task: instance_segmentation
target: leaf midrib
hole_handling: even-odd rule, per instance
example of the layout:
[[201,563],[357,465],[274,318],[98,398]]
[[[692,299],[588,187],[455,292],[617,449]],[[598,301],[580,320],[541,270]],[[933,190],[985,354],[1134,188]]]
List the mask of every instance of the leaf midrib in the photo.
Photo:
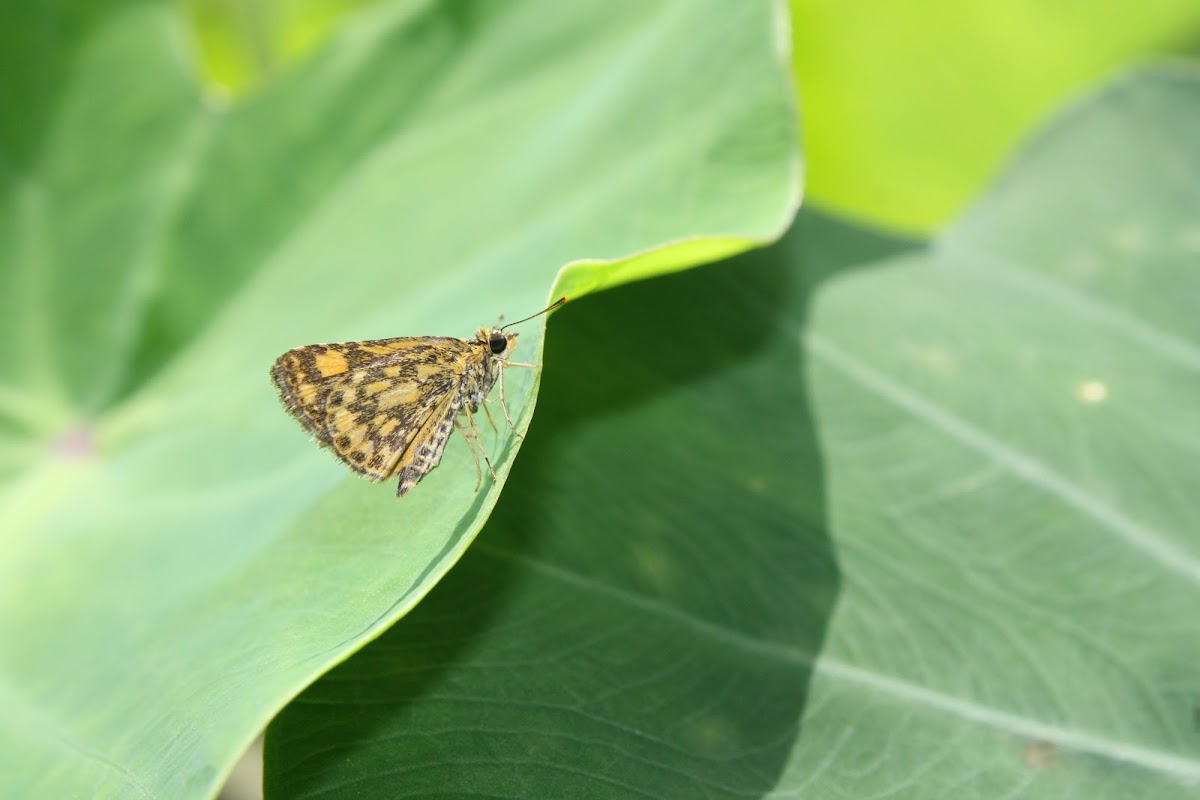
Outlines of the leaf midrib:
[[972,246],[953,237],[949,237],[934,244],[929,252],[945,268],[965,269],[1001,284],[1010,289],[1032,295],[1056,304],[1107,329],[1140,343],[1152,353],[1200,373],[1200,348],[1148,320],[1132,316],[1127,311],[1062,280],[1033,271],[1007,257]]
[[804,337],[810,352],[828,366],[874,395],[882,398],[970,449],[983,454],[1019,479],[1044,491],[1126,541],[1131,547],[1150,557],[1163,566],[1200,585],[1200,563],[1184,550],[1176,546],[1161,532],[1102,501],[1037,459],[1005,444],[942,407],[890,379],[819,334],[810,332]]
[[815,674],[864,687],[888,696],[939,711],[998,730],[1032,739],[1048,741],[1076,751],[1085,752],[1174,776],[1186,781],[1200,782],[1200,761],[1106,737],[1040,722],[849,664],[828,656],[813,656],[789,645],[759,639],[701,618],[624,588],[599,581],[562,567],[478,540],[473,546],[474,553],[510,562],[583,592],[603,596],[656,618],[674,623],[710,640],[751,655],[765,657],[812,670]]

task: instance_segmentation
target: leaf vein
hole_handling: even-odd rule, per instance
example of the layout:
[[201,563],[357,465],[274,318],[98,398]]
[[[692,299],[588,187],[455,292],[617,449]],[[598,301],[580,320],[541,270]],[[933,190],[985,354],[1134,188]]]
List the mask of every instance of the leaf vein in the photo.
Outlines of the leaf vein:
[[1033,739],[1049,741],[1070,749],[1089,753],[1171,775],[1191,785],[1200,785],[1200,761],[1083,732],[1043,723],[883,675],[824,656],[818,658],[783,643],[760,640],[619,587],[606,584],[562,567],[476,541],[473,549],[477,552],[512,562],[577,589],[607,597],[656,617],[680,624],[698,634],[749,652],[811,668],[817,674],[857,684],[917,705],[935,709],[966,720]]
[[971,448],[988,456],[1025,481],[1041,488],[1122,538],[1129,544],[1171,570],[1200,583],[1200,565],[1192,555],[1175,546],[1160,532],[1100,500],[1036,459],[1007,445],[877,371],[818,334],[810,333],[805,338],[810,351],[823,362],[846,377]]

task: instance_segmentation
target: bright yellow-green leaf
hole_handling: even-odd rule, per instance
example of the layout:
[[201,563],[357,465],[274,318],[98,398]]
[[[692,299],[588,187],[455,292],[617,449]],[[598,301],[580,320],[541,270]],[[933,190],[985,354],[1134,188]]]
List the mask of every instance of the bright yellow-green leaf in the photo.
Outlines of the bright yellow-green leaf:
[[1116,68],[1151,53],[1176,50],[1200,42],[1200,4],[1192,0],[1013,0],[893,2],[889,0],[793,0],[795,69],[803,99],[804,137],[810,165],[809,196],[817,203],[885,226],[924,231],[935,229],[960,209],[1000,167],[1001,160],[1043,115]]

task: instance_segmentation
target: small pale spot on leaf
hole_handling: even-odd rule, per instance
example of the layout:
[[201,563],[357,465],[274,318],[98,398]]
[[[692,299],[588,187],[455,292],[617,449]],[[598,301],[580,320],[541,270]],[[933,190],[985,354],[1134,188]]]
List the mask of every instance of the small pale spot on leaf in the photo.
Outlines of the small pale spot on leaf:
[[943,373],[954,372],[957,368],[957,360],[953,353],[938,345],[919,345],[912,348],[910,352],[911,357],[924,367],[934,372]]
[[79,424],[64,432],[53,442],[52,449],[54,454],[64,459],[75,460],[83,459],[91,455],[95,449],[95,445],[91,428],[83,424]]
[[1144,224],[1139,222],[1128,222],[1116,227],[1111,233],[1110,242],[1115,249],[1124,253],[1142,253],[1148,249],[1150,242],[1150,235]]
[[742,746],[737,729],[725,719],[714,716],[698,718],[687,731],[687,737],[694,748],[706,757],[713,758],[725,758],[741,752]]
[[670,585],[673,581],[673,573],[672,562],[659,547],[641,543],[633,545],[633,552],[634,564],[637,571],[646,577],[656,586],[665,587]]
[[1179,241],[1182,250],[1189,253],[1200,253],[1200,228],[1190,228],[1183,231],[1180,235]]
[[1108,395],[1108,387],[1104,382],[1097,380],[1088,380],[1079,384],[1076,391],[1078,398],[1083,402],[1089,404],[1096,404],[1104,401]]
[[1026,744],[1023,751],[1023,759],[1028,766],[1035,769],[1049,769],[1059,766],[1054,743],[1043,740],[1033,740]]

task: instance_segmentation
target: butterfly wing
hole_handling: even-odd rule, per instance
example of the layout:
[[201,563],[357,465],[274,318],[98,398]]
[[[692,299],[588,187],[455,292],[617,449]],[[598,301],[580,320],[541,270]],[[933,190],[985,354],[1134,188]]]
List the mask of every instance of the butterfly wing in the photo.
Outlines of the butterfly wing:
[[397,496],[402,497],[421,480],[421,478],[439,464],[453,428],[458,408],[448,403],[446,408],[440,408],[430,415],[424,427],[413,440],[413,444],[403,452],[394,467],[393,473],[398,475]]
[[465,340],[445,337],[405,337],[340,344],[306,346],[289,351],[278,359],[270,372],[287,409],[322,445],[329,448],[352,469],[378,482],[402,469],[417,470],[416,480],[438,463],[453,423],[459,383],[467,362],[478,348]]

